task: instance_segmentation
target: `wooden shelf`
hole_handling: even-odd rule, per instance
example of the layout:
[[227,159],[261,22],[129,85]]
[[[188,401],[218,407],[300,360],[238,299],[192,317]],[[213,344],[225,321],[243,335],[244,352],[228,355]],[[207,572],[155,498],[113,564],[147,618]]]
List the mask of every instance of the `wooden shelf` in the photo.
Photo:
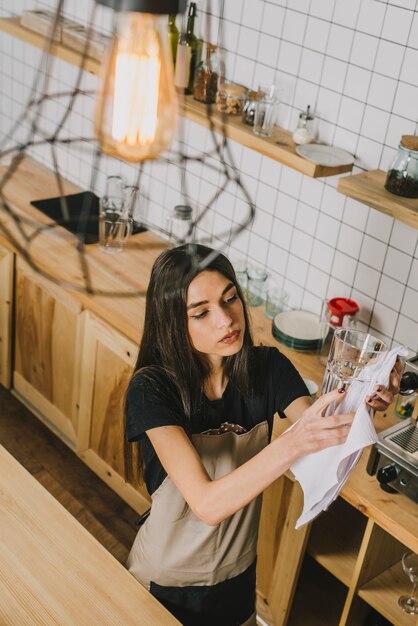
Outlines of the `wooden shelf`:
[[347,589],[308,556],[304,558],[288,621],[286,626],[338,626],[347,593]]
[[365,517],[340,498],[333,503],[330,509],[317,518],[312,525],[307,550],[310,556],[346,586],[350,585],[367,521]]
[[401,563],[398,563],[393,566],[378,576],[374,578],[358,590],[358,595],[366,602],[391,622],[395,626],[411,626],[416,623],[413,617],[403,612],[398,605],[398,600],[399,596],[407,594],[410,592],[412,586],[402,568]]
[[405,198],[391,193],[384,188],[384,184],[386,179],[386,172],[378,170],[361,173],[353,176],[344,177],[340,178],[337,189],[341,193],[380,211],[413,227],[418,228],[418,199]]
[[[226,125],[222,115],[212,108],[210,120],[208,116],[208,106],[194,100],[192,96],[187,96],[182,106],[182,115],[186,118],[207,128],[213,123],[214,128],[217,132],[221,132],[224,125],[228,137],[244,146],[256,151],[300,172],[310,177],[325,177],[352,171],[352,164],[339,167],[326,167],[315,164],[299,156],[295,150],[295,146],[290,132],[275,126],[272,138],[260,138],[253,134],[251,127],[244,124],[239,116],[227,116]],[[21,26],[18,18],[0,18],[0,30],[36,47],[43,49],[45,45],[45,37]],[[81,54],[61,44],[53,44],[50,52],[55,56],[71,64],[79,66],[82,58]],[[84,66],[85,70],[93,74],[98,74],[100,70],[100,62],[86,57]]]

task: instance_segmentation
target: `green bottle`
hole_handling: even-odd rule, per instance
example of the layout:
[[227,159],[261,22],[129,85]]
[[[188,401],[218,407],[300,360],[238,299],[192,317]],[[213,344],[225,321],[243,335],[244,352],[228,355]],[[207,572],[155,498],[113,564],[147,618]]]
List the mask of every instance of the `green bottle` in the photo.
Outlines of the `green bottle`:
[[170,44],[172,52],[173,62],[175,66],[176,58],[177,48],[179,36],[179,32],[176,26],[176,15],[171,13],[168,17],[168,29]]
[[189,78],[188,85],[186,89],[186,94],[190,94],[193,93],[193,89],[196,66],[197,66],[198,40],[194,33],[195,19],[197,11],[196,10],[196,2],[191,2],[189,8],[185,40],[187,44],[191,49],[189,72]]

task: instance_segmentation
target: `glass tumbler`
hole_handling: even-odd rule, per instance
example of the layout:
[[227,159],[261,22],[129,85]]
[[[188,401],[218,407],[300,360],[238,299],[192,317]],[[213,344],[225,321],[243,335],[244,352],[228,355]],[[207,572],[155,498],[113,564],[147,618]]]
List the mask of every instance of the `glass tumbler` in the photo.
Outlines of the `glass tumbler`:
[[249,306],[260,306],[264,300],[266,295],[267,280],[269,275],[264,269],[256,267],[248,267],[247,272],[248,277],[247,284],[247,302]]
[[280,313],[287,308],[288,299],[288,295],[282,288],[276,287],[268,287],[265,304],[265,315],[270,319],[274,319],[278,313]]
[[258,89],[257,96],[253,130],[254,134],[263,137],[270,137],[272,134],[276,116],[277,107],[280,101],[280,96],[282,92],[282,89],[274,85],[260,85]]

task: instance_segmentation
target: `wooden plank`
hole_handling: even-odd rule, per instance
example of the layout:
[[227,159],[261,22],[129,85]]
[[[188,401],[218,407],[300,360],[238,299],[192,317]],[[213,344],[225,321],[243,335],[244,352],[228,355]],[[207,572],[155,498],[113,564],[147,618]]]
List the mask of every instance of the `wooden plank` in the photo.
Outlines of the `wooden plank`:
[[418,618],[407,614],[401,610],[398,604],[398,598],[402,595],[408,595],[411,590],[411,584],[403,570],[401,564],[397,563],[369,582],[358,590],[358,595],[381,614],[385,617],[395,626],[418,626]]
[[418,199],[410,198],[406,198],[390,193],[383,187],[386,179],[386,172],[378,170],[357,174],[353,176],[343,177],[339,179],[337,190],[341,193],[380,211],[415,228],[418,228]]
[[14,371],[13,376],[13,391],[24,405],[33,412],[40,419],[59,436],[61,440],[71,447],[75,447],[76,443],[76,433],[71,422],[65,414],[61,411],[21,375],[18,371]]
[[329,509],[321,514],[312,524],[307,550],[308,554],[348,587],[352,579],[367,519],[359,513],[343,500],[339,498]]
[[365,450],[360,460],[343,489],[341,494],[344,499],[368,517],[377,522],[379,526],[411,550],[418,553],[417,514],[417,504],[411,499],[401,493],[390,494],[383,491],[380,487],[376,477],[367,474],[366,469],[369,450]]
[[131,625],[138,624],[138,615],[143,626],[154,626],[158,624],[172,626],[180,624],[148,591],[55,500],[4,448],[0,447],[0,578],[3,599],[0,604],[0,622],[8,626],[19,624],[38,624],[44,626],[60,624],[76,624]]
[[301,512],[303,504],[303,494],[298,484],[285,479],[286,483],[287,495],[282,501],[281,517],[278,521],[280,528],[280,538],[274,570],[267,598],[270,610],[274,618],[275,626],[284,626],[287,622],[305,549],[309,534],[310,526],[306,525],[295,531],[295,524]]
[[[353,164],[336,167],[327,167],[318,165],[299,156],[295,151],[296,145],[293,141],[291,132],[275,126],[272,137],[268,138],[262,138],[255,135],[250,128],[242,122],[240,116],[231,116],[224,118],[213,108],[209,119],[207,106],[194,100],[192,96],[187,96],[180,103],[180,113],[187,119],[207,128],[212,128],[219,133],[225,133],[228,137],[244,146],[256,151],[300,172],[311,177],[320,177],[331,176],[352,171]],[[45,48],[45,38],[21,26],[18,18],[1,18],[0,23],[0,29],[17,38],[39,48]],[[80,66],[83,55],[63,45],[55,44],[51,48],[51,54],[73,65]],[[94,59],[86,58],[83,66],[89,73],[98,74],[100,70],[100,63]]]
[[125,482],[122,476],[117,473],[102,459],[93,450],[89,449],[83,451],[79,454],[80,458],[111,488],[126,502],[136,511],[141,514],[148,510],[151,500],[146,498],[130,484]]
[[4,247],[0,245],[0,384],[9,389],[11,385],[11,380],[12,338],[12,318],[13,288],[14,254]]
[[[45,36],[37,33],[26,28],[21,25],[19,17],[12,17],[10,18],[1,18],[0,23],[0,30],[7,33],[12,36],[41,49],[45,49]],[[73,65],[80,66],[82,55],[78,52],[71,49],[61,44],[53,43],[51,47],[51,54],[56,57]],[[90,73],[94,74],[98,74],[100,70],[100,61],[86,57],[84,64],[84,69]]]
[[186,118],[207,128],[212,128],[219,133],[225,133],[227,137],[243,145],[304,174],[310,177],[320,177],[331,176],[352,171],[353,164],[336,167],[327,167],[316,164],[296,154],[296,145],[293,140],[291,132],[276,126],[271,137],[267,138],[261,138],[254,134],[251,127],[243,123],[240,116],[229,116],[225,118],[212,107],[208,116],[208,106],[198,102],[191,96],[186,96],[181,110]]

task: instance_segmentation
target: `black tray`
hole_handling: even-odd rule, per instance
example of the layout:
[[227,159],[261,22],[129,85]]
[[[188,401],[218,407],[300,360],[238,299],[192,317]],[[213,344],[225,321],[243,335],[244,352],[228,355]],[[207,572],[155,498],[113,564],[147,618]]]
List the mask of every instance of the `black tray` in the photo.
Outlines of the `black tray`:
[[[67,221],[62,213],[61,198],[57,197],[32,201],[32,205],[85,242],[87,244],[99,242],[99,198],[93,193],[88,191],[65,196],[69,214],[69,218]],[[133,226],[132,234],[143,232],[147,229],[134,221]]]

